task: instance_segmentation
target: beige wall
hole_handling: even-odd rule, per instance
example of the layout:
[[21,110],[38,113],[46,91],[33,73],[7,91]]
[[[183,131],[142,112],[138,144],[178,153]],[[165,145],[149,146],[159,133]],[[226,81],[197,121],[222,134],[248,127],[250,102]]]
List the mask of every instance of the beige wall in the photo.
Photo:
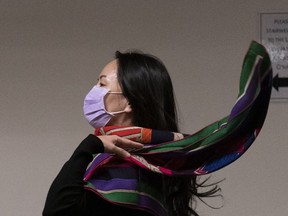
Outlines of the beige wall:
[[[2,0],[0,4],[0,99],[1,123],[0,130],[1,140],[0,163],[1,171],[0,214],[7,216],[23,216],[40,215],[42,210],[48,189],[56,174],[78,144],[92,129],[87,123],[82,114],[83,97],[95,82],[97,75],[102,68],[113,56],[114,51],[135,48],[154,54],[165,62],[171,74],[174,84],[180,112],[182,132],[192,133],[228,114],[236,99],[239,75],[243,58],[251,40],[259,40],[259,12],[288,12],[287,0],[260,0],[256,1],[242,0],[189,0],[157,0],[141,0],[50,1],[30,0],[24,1]],[[247,153],[238,161],[213,175],[212,180],[227,179],[221,184],[225,199],[223,208],[219,210],[212,210],[199,202],[198,209],[200,215],[227,216],[235,215],[264,216],[282,216],[288,214],[287,202],[288,172],[286,156],[288,152],[287,113],[287,103],[271,103],[265,124],[259,137]]]

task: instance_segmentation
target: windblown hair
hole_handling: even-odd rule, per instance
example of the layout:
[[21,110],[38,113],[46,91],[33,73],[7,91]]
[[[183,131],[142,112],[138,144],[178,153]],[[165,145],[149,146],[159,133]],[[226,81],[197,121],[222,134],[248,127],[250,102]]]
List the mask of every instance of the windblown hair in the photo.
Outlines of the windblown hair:
[[133,111],[133,116],[134,124],[139,126],[162,130],[173,131],[177,131],[178,129],[176,120],[177,116],[175,105],[173,89],[171,80],[166,68],[160,60],[150,55],[133,52],[123,54],[119,52],[116,52],[116,57],[118,60],[118,80],[123,92],[123,94],[127,99]]
[[[178,132],[178,122],[176,106],[173,87],[171,79],[165,66],[157,57],[137,51],[122,53],[118,52],[114,53],[118,63],[118,80],[122,90],[123,94],[127,99],[133,111],[133,123],[138,126],[162,130]],[[192,202],[195,202],[195,198],[197,197],[201,200],[205,197],[212,197],[220,191],[220,188],[214,183],[210,189],[205,192],[200,193],[198,188],[205,187],[206,180],[202,183],[197,183],[197,176],[163,176],[162,181],[163,190],[168,208],[169,215],[174,216],[179,216],[198,215],[192,207]]]

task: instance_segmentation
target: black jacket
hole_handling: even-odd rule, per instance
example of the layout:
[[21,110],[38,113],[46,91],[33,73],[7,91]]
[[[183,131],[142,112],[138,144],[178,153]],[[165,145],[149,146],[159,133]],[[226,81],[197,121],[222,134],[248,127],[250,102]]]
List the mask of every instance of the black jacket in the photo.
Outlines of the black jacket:
[[128,216],[150,216],[152,215],[146,212],[120,206],[110,203],[88,190],[84,189],[84,183],[83,178],[86,168],[93,158],[92,154],[104,152],[104,148],[103,144],[99,138],[93,135],[90,135],[83,140],[74,152],[70,159],[66,162],[52,184],[49,190],[43,212],[43,216],[115,216],[123,215]]

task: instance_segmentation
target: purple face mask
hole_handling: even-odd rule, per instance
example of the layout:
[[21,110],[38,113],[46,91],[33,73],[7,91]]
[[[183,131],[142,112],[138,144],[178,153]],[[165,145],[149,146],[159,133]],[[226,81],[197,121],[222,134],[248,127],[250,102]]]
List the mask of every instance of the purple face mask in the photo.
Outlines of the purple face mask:
[[103,127],[107,124],[114,115],[115,114],[122,113],[125,111],[111,112],[106,111],[104,103],[104,98],[107,93],[122,94],[122,92],[109,92],[109,90],[105,88],[97,86],[94,86],[86,96],[84,100],[84,104],[83,109],[86,120],[87,119],[91,126],[95,127],[93,128],[98,128]]

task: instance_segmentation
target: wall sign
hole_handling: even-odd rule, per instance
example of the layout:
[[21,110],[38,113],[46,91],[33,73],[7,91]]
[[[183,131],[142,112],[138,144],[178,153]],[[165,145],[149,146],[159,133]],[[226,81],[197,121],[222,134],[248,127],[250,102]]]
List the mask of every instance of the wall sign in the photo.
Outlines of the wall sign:
[[273,74],[273,86],[272,91],[271,100],[288,101],[288,13],[260,13],[260,25],[261,31],[260,33],[261,43],[265,46],[269,53],[272,62]]

